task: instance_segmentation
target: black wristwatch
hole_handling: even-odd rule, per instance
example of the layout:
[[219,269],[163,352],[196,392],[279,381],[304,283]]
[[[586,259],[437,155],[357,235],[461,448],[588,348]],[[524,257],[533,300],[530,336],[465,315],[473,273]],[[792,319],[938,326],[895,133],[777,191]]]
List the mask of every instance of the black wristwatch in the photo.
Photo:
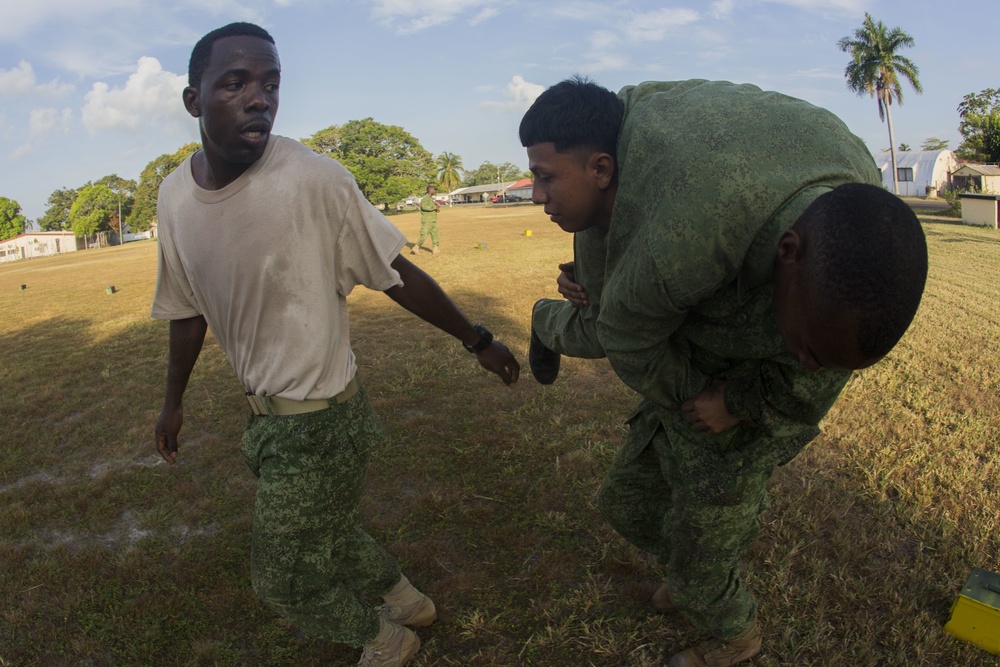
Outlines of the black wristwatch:
[[468,352],[477,354],[488,348],[493,341],[493,334],[481,324],[477,324],[473,327],[480,335],[479,341],[472,345],[467,344],[463,342],[463,346]]

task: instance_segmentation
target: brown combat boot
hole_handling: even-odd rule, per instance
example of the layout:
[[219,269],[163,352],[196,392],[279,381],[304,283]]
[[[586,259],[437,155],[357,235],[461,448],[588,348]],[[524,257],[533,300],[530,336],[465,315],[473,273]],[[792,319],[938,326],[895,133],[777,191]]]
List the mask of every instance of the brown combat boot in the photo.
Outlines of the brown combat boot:
[[668,667],[728,667],[749,659],[759,653],[761,648],[761,632],[756,618],[749,627],[728,641],[719,640],[714,638],[694,647],[673,655],[668,663]]
[[673,613],[678,611],[670,597],[667,583],[663,583],[655,592],[651,599],[652,606],[658,611],[666,613]]
[[359,667],[402,667],[408,663],[420,647],[420,641],[416,634],[407,628],[393,624],[382,618],[380,622],[380,630],[377,636],[368,644],[364,648],[358,663]]
[[413,627],[421,627],[429,625],[437,619],[436,606],[432,600],[413,586],[405,575],[401,575],[399,582],[387,593],[383,597],[385,604],[379,610],[380,615],[386,620],[397,625],[405,625]]

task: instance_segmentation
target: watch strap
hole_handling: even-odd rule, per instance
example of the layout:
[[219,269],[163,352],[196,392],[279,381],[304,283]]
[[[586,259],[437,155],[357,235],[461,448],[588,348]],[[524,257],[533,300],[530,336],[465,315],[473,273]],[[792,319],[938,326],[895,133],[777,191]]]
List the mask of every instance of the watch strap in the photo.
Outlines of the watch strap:
[[493,341],[493,334],[481,324],[477,324],[473,327],[480,335],[480,339],[474,344],[470,345],[463,342],[463,346],[468,352],[477,354],[488,348]]

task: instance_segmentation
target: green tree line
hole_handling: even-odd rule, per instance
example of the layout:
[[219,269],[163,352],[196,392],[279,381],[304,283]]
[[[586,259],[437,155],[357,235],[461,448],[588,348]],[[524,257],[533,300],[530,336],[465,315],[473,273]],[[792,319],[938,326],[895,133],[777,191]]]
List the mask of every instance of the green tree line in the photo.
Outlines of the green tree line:
[[[463,185],[474,185],[514,180],[526,175],[509,161],[499,165],[487,161],[473,171],[463,171],[462,157],[446,151],[435,158],[410,134],[401,127],[381,124],[369,117],[320,130],[302,142],[318,153],[338,160],[352,173],[365,196],[371,203],[386,207],[413,194],[422,193],[430,184],[449,192]],[[198,142],[182,145],[176,152],[162,154],[147,164],[136,181],[113,174],[75,188],[61,187],[50,193],[45,214],[35,222],[41,231],[71,231],[78,236],[89,236],[99,232],[144,232],[155,224],[158,191],[163,179],[200,148]],[[20,203],[0,196],[0,240],[12,238],[24,233],[31,224],[21,213]]]
[[[380,124],[371,117],[330,126],[300,141],[316,152],[338,160],[352,173],[368,201],[386,207],[433,185],[449,193],[459,187],[506,182],[532,176],[507,161],[499,165],[488,161],[471,170],[464,170],[461,156],[445,151],[435,158],[403,127]],[[201,146],[192,142],[151,161],[141,173],[138,183],[112,174],[74,189],[60,187],[48,197],[46,213],[36,222],[40,230],[71,230],[80,237],[102,231],[118,231],[126,226],[133,232],[143,232],[155,223],[158,188],[165,177]],[[913,38],[899,27],[890,28],[866,13],[862,26],[837,42],[838,48],[852,57],[844,72],[848,88],[860,96],[868,95],[876,100],[880,119],[887,125],[895,181],[895,151],[891,107],[902,103],[904,80],[918,93],[922,92],[917,65],[898,52],[915,44]],[[966,95],[958,106],[959,132],[964,139],[955,153],[968,161],[1000,163],[1000,89],[988,88]],[[18,201],[0,196],[0,241],[22,234],[31,223],[22,213]],[[922,150],[944,150],[949,143],[932,136],[923,143]],[[911,150],[909,144],[900,143],[899,151]]]

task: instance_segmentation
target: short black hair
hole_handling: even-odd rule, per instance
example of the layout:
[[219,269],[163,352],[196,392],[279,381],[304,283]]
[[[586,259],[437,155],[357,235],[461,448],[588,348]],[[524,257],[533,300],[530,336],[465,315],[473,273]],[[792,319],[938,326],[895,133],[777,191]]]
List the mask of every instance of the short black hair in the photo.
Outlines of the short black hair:
[[881,187],[858,183],[842,185],[820,196],[809,206],[796,223],[808,229],[811,248],[806,252],[815,253],[813,267],[829,305],[857,313],[859,317],[859,344],[863,355],[869,359],[880,359],[896,345],[911,323],[918,308],[926,282],[928,263],[926,240],[919,220],[907,204]]
[[563,153],[582,148],[603,152],[617,158],[616,151],[618,136],[624,114],[624,104],[615,94],[585,77],[575,75],[545,90],[535,101],[523,117],[519,127],[519,136],[522,146],[526,147],[549,142],[553,143],[557,152]]
[[216,41],[223,38],[238,36],[251,36],[261,38],[275,45],[273,37],[264,29],[254,24],[245,22],[234,22],[210,32],[203,36],[196,44],[192,51],[189,62],[188,77],[188,85],[196,89],[200,86],[202,77],[210,61],[212,47]]

